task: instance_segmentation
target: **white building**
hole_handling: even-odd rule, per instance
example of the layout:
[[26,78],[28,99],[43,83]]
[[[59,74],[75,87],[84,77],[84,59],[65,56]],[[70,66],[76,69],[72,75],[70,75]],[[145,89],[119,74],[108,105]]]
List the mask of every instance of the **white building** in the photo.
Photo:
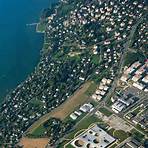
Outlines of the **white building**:
[[112,110],[116,113],[118,113],[122,111],[122,110],[126,108],[126,105],[121,102],[117,101],[112,105]]
[[72,113],[71,115],[70,113],[70,118],[74,120],[76,120],[78,116],[74,113]]
[[128,76],[127,75],[123,75],[120,79],[121,81],[126,82],[127,82],[128,78]]
[[92,97],[95,101],[96,100],[98,95],[94,94],[93,93]]
[[86,104],[84,104],[84,105],[80,107],[80,111],[85,112],[83,113],[90,112],[93,107],[94,106],[90,103]]
[[133,81],[136,82],[140,79],[141,75],[134,75],[132,78]]
[[102,100],[102,96],[100,95],[98,95],[96,99],[99,101]]
[[145,86],[142,84],[138,82],[134,82],[136,83],[133,83],[133,86],[141,90],[143,90]]
[[89,147],[90,148],[106,148],[114,142],[115,142],[115,138],[111,136],[105,131],[98,126],[99,125],[94,125],[94,126],[88,129],[85,133],[81,134],[71,142],[71,144],[74,148],[78,148],[80,147],[85,148]]
[[74,113],[79,116],[81,116],[82,112],[80,111],[75,111]]
[[142,80],[143,82],[148,83],[148,75],[146,75]]
[[103,96],[107,93],[106,92],[102,90],[101,93],[102,97]]

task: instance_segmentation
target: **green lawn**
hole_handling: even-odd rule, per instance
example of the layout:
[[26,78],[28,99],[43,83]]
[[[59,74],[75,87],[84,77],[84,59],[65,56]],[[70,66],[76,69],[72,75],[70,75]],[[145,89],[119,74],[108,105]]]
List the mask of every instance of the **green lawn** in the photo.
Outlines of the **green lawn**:
[[67,142],[67,140],[62,141],[60,144],[58,144],[57,148],[63,148],[64,146]]
[[39,32],[43,33],[44,32],[46,28],[46,24],[43,24],[39,23],[36,28],[36,31]]
[[126,66],[128,66],[136,61],[140,61],[143,62],[145,58],[143,54],[139,52],[133,53],[129,52],[126,56],[126,58],[124,64]]
[[43,136],[46,130],[43,126],[44,125],[40,125],[39,127],[35,129],[32,133],[32,135],[37,136]]
[[113,136],[113,132],[116,130],[114,128],[110,128],[112,129],[108,130],[108,133]]
[[84,93],[89,96],[90,96],[96,91],[97,85],[94,81],[89,87],[87,91]]
[[106,102],[107,106],[110,107],[113,103],[111,100],[111,98],[108,98]]
[[108,148],[114,148],[118,145],[116,143],[114,144],[110,147]]
[[103,108],[103,107],[99,109],[100,112],[104,114],[104,115],[108,117],[112,115],[112,112],[111,112],[105,108]]
[[92,62],[97,65],[100,63],[100,56],[96,55],[93,55]]
[[92,123],[100,122],[102,121],[95,116],[93,115],[88,117],[87,117],[80,122],[77,126],[75,130],[69,134],[66,138],[71,139],[73,139],[75,134],[79,131],[83,129],[87,129]]
[[126,131],[120,130],[116,130],[114,133],[114,137],[118,138],[121,143],[123,141],[129,137],[128,133],[124,132]]
[[70,144],[69,144],[65,147],[68,148],[75,148]]

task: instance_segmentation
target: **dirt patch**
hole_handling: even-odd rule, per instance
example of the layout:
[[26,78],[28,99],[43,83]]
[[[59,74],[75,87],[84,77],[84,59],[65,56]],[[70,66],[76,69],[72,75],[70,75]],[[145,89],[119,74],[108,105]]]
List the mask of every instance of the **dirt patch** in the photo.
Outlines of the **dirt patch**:
[[106,122],[107,123],[113,128],[117,130],[122,130],[126,132],[130,131],[130,130],[134,127],[130,125],[125,121],[119,117],[115,115],[113,115],[111,116],[105,120]]
[[87,82],[79,88],[70,98],[58,107],[49,113],[43,116],[30,127],[27,131],[27,133],[31,133],[38,127],[46,121],[51,117],[61,118],[60,119],[62,120],[67,116],[78,106],[82,104],[88,100],[90,98],[84,93],[89,89],[90,85],[94,82]]
[[83,104],[88,98],[87,94],[86,96],[85,93],[88,89],[90,85],[90,83],[85,83],[87,84],[83,85],[84,86],[80,89],[70,98],[63,104],[56,109],[58,110],[54,110],[56,111],[52,113],[51,116],[54,117],[62,119],[62,120],[70,114],[75,108],[81,104]]
[[19,144],[20,145],[24,147],[22,148],[45,148],[45,147],[48,143],[49,139],[47,138],[39,138],[35,139],[29,138],[22,138]]

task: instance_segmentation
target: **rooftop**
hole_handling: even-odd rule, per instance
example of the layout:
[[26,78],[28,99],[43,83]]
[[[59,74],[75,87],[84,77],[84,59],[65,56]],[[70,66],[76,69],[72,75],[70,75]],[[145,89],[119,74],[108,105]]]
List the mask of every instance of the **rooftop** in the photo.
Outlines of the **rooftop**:
[[107,147],[115,141],[115,138],[114,138],[107,133],[107,132],[102,129],[97,125],[94,125],[93,127],[88,130],[83,134],[79,136],[79,137],[72,141],[71,145],[75,147],[76,148],[81,147],[85,148],[83,147],[87,147],[91,148],[92,147],[105,148]]

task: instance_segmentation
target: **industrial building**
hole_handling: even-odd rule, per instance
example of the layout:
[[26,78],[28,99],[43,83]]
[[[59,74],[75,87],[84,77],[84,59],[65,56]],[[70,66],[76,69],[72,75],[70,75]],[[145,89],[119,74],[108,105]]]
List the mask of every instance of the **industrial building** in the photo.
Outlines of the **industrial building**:
[[131,105],[135,102],[137,101],[133,95],[129,94],[128,95],[124,95],[120,97],[117,98],[117,99],[112,106],[112,110],[116,113],[118,113],[122,111]]
[[79,136],[71,142],[71,145],[76,148],[82,147],[83,148],[93,148],[91,147],[95,148],[93,147],[100,148],[105,148],[112,144],[114,141],[115,143],[115,138],[111,136],[105,131],[102,129],[96,124],[97,125],[95,125],[91,128],[86,131],[86,132]]

